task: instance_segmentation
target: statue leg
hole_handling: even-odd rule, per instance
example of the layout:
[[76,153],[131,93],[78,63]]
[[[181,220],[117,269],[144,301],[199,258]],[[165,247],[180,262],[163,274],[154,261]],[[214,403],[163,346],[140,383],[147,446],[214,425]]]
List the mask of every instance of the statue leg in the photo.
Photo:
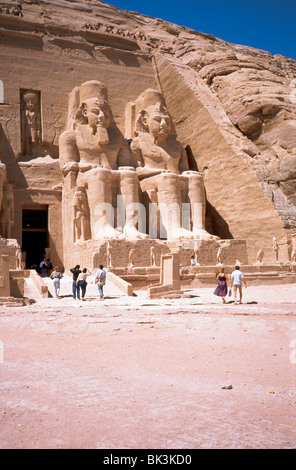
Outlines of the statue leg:
[[144,190],[149,191],[157,188],[158,202],[161,219],[164,228],[166,232],[166,236],[168,240],[191,239],[194,237],[193,233],[181,226],[181,209],[182,205],[181,192],[181,188],[179,176],[173,173],[162,173],[160,174],[146,179],[141,182],[141,189]]
[[187,179],[189,201],[190,201],[192,221],[192,231],[195,237],[202,239],[218,239],[219,237],[214,236],[208,233],[205,229],[205,223],[206,201],[204,185],[203,176],[197,172],[190,171],[182,173]]
[[[124,234],[127,239],[136,240],[150,237],[146,233],[142,233],[146,230],[146,217],[145,208],[139,202],[139,188],[138,179],[134,168],[124,167],[120,167],[119,170],[121,194],[124,200],[125,212],[125,219]],[[142,228],[143,232],[139,231],[138,228]]]
[[112,178],[113,172],[107,169],[101,168],[95,168],[85,172],[81,178],[87,186],[87,194],[90,212],[90,220],[91,224],[92,238],[97,240],[102,239],[123,238],[122,233],[114,228],[114,209],[112,205]]

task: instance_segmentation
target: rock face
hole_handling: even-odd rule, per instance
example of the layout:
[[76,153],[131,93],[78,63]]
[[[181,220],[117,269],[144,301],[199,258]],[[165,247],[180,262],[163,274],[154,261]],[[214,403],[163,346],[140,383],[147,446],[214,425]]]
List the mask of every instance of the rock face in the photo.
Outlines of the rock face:
[[[0,49],[2,92],[0,107],[0,159],[6,170],[6,182],[14,196],[14,214],[10,237],[16,239],[27,253],[27,262],[33,262],[31,246],[34,242],[38,257],[48,247],[53,264],[65,265],[65,256],[71,264],[69,246],[73,243],[77,251],[83,229],[90,244],[93,239],[84,220],[75,236],[68,222],[71,194],[77,193],[76,175],[80,175],[78,188],[87,193],[87,180],[82,179],[82,173],[63,171],[60,135],[69,136],[63,142],[63,149],[69,147],[74,123],[69,111],[75,104],[74,90],[82,84],[92,80],[100,81],[108,90],[108,100],[116,124],[124,139],[132,146],[135,139],[135,110],[137,99],[146,89],[158,89],[162,95],[179,143],[186,151],[189,171],[199,173],[206,197],[205,233],[224,239],[246,240],[249,262],[254,262],[259,249],[263,249],[265,262],[273,260],[273,236],[279,247],[279,261],[288,261],[291,253],[291,237],[296,231],[296,103],[295,88],[296,64],[294,60],[255,49],[227,43],[217,38],[157,19],[119,9],[98,0],[55,1],[37,0],[18,3],[5,1],[0,3]],[[147,197],[139,187],[141,203]],[[3,185],[0,191],[5,201],[5,190]]]

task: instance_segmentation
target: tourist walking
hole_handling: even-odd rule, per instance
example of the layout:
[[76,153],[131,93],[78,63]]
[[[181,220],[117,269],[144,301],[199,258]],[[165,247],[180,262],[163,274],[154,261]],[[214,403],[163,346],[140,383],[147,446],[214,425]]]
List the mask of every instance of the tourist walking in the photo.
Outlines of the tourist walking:
[[72,288],[73,299],[76,299],[76,294],[78,299],[80,298],[79,295],[79,289],[77,285],[77,279],[79,275],[82,271],[80,269],[80,265],[76,265],[75,267],[70,269],[70,271],[73,275],[73,279]]
[[51,272],[53,268],[53,266],[50,260],[51,259],[47,259],[46,263],[47,267],[47,276],[50,277]]
[[87,284],[86,279],[91,273],[86,269],[88,268],[84,268],[80,274],[79,274],[76,282],[78,299],[79,299],[80,290],[81,288],[81,300],[83,301],[85,300],[85,296]]
[[228,277],[225,273],[224,271],[224,267],[221,267],[220,266],[218,276],[217,274],[216,278],[218,281],[218,283],[215,290],[214,291],[214,295],[216,295],[222,297],[223,304],[224,303],[226,303],[225,298],[225,297],[227,293],[227,283]]
[[54,269],[51,274],[50,277],[53,281],[54,288],[55,290],[55,294],[57,298],[60,298],[60,281],[63,276],[58,267],[59,266],[55,266]]
[[41,261],[39,266],[41,271],[41,277],[46,277],[47,271],[47,265],[45,257],[43,257],[45,258]]
[[100,265],[99,269],[96,274],[95,282],[98,286],[99,296],[100,294],[100,300],[103,300],[104,298],[103,288],[106,283],[106,272],[103,268],[103,265]]
[[[240,266],[237,265],[231,275],[231,287],[233,287],[233,292],[235,303],[235,304],[242,303],[242,280],[244,283],[247,289],[247,285],[243,274],[240,270]],[[237,290],[239,290],[239,301],[237,301]]]

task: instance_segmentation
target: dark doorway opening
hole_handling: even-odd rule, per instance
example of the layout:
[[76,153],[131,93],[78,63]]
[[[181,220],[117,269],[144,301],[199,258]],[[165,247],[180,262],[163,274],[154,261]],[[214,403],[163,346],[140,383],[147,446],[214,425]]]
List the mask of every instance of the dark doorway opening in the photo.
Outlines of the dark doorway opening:
[[22,226],[22,251],[26,253],[26,268],[29,269],[33,266],[35,266],[39,269],[40,262],[44,259],[45,253],[45,248],[48,247],[48,208],[39,209],[23,209]]

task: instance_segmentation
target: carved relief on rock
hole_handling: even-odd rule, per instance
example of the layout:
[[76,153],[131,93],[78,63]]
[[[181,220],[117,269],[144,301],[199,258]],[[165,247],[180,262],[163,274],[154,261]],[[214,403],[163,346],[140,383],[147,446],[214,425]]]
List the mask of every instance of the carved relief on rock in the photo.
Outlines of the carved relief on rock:
[[1,229],[0,233],[2,237],[7,238],[12,238],[12,230],[14,223],[14,197],[13,192],[12,185],[8,183],[5,183],[3,189],[3,195],[2,210],[0,211],[1,217],[0,223]]
[[4,4],[0,4],[0,13],[6,14],[8,15],[19,16],[23,17],[22,8],[22,4],[20,3],[16,3],[11,5]]
[[89,212],[86,193],[84,187],[77,187],[74,193],[73,208],[74,215],[73,216],[73,236],[74,242],[79,240],[83,241],[90,238],[89,217]]
[[22,150],[22,155],[32,155],[33,147],[38,145],[41,141],[41,124],[40,101],[40,94],[36,91],[30,90],[26,90],[21,93],[21,128]]

